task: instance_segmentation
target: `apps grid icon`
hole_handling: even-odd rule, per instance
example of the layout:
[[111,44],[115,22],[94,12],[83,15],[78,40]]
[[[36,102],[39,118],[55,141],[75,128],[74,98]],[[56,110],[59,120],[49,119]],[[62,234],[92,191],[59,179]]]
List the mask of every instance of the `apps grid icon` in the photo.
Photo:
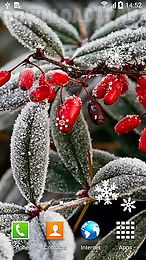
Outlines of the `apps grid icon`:
[[116,224],[116,239],[126,239],[124,240],[134,239],[135,237],[135,222],[133,221],[117,221]]

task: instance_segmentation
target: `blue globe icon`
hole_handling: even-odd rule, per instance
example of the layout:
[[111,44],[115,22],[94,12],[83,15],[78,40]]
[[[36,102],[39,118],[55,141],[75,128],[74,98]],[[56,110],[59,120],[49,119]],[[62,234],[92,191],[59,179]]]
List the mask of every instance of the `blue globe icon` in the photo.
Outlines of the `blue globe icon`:
[[100,229],[98,224],[96,222],[92,221],[87,221],[82,225],[81,229],[81,233],[84,238],[88,240],[92,240],[98,237],[99,233],[100,233]]

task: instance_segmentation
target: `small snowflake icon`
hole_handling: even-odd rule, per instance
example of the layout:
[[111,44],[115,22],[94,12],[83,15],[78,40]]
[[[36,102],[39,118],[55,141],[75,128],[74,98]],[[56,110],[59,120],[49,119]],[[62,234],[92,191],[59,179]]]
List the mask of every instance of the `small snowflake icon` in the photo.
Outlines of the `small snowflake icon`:
[[123,199],[123,204],[122,202],[121,206],[124,207],[123,211],[129,211],[131,214],[132,209],[135,209],[137,207],[134,205],[135,203],[134,199],[133,202],[130,196],[128,199]]
[[117,200],[119,194],[115,192],[117,188],[115,184],[116,183],[112,183],[110,186],[109,180],[104,180],[100,186],[97,184],[95,187],[95,191],[94,189],[95,194],[96,204],[97,204],[101,201],[103,200],[104,201],[104,205],[107,205],[112,204],[112,200]]

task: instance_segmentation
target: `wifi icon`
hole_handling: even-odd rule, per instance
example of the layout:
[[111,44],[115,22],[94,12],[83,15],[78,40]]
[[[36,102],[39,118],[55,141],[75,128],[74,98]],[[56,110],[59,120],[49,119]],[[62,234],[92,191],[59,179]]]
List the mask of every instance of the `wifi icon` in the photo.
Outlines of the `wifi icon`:
[[107,1],[103,1],[101,3],[103,6],[104,9],[105,7],[108,3]]

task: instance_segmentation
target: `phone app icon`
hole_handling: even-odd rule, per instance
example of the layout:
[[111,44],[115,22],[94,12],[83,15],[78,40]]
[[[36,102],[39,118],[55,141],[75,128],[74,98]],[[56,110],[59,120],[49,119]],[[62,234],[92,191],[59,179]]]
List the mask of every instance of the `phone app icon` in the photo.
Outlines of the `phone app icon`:
[[12,230],[11,235],[12,239],[29,239],[29,222],[27,221],[13,221],[12,224]]
[[47,222],[46,225],[46,239],[49,240],[63,240],[64,238],[64,222],[60,222],[62,221],[58,222]]

